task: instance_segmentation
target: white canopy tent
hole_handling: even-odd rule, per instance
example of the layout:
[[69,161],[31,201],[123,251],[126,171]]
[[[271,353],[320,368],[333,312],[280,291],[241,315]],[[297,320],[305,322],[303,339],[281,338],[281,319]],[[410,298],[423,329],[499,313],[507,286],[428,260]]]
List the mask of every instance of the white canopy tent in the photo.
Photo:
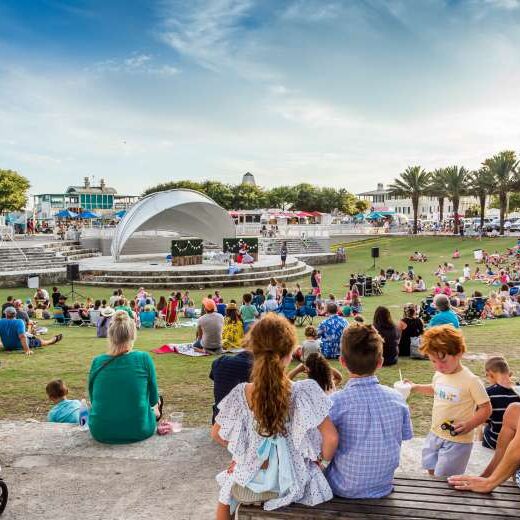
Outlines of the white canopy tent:
[[236,229],[233,221],[228,212],[217,204],[209,197],[199,192],[186,189],[175,189],[151,194],[140,200],[130,208],[117,226],[111,246],[111,253],[114,261],[119,261],[124,245],[134,232],[155,230],[176,232],[186,236],[193,236],[218,244],[222,243],[223,238],[236,237]]

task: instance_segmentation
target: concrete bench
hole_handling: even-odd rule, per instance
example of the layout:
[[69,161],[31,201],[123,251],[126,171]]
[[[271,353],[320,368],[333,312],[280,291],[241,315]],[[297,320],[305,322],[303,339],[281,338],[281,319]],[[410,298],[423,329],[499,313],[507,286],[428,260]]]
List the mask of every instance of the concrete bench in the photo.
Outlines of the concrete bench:
[[445,480],[422,477],[401,476],[394,479],[394,492],[384,499],[354,500],[337,498],[312,508],[296,504],[273,511],[265,511],[258,506],[240,506],[238,520],[261,520],[268,519],[285,520],[290,519],[297,520],[340,519],[393,520],[432,519],[451,520],[455,519],[466,520],[504,520],[520,517],[520,490],[513,482],[508,482],[497,488],[492,494],[486,495],[469,492],[457,491],[450,487]]

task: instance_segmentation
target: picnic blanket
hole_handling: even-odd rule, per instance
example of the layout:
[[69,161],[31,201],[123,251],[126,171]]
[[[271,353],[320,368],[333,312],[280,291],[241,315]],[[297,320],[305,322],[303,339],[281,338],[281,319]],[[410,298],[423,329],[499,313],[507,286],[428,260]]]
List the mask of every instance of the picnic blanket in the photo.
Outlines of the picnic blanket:
[[159,354],[179,354],[194,357],[206,356],[211,354],[209,354],[195,351],[192,343],[185,344],[166,344],[157,349],[153,349],[152,352]]

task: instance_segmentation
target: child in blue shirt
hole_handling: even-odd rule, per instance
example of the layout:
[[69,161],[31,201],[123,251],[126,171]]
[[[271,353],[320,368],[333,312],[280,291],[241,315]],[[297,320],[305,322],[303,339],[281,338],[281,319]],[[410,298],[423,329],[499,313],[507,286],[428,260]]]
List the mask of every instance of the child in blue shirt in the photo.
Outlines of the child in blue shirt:
[[394,473],[399,464],[401,441],[411,439],[413,435],[409,409],[403,398],[396,390],[380,385],[375,373],[383,365],[383,340],[374,327],[360,323],[354,323],[342,333],[340,363],[349,371],[349,381],[343,389],[331,395],[333,405],[329,415],[339,433],[339,445],[334,458],[326,470],[326,476],[334,494],[347,498],[381,498],[391,493]]
[[79,414],[81,403],[77,400],[70,400],[66,399],[68,392],[68,388],[62,380],[58,379],[48,383],[46,387],[46,392],[50,400],[55,404],[48,414],[48,422],[79,424]]

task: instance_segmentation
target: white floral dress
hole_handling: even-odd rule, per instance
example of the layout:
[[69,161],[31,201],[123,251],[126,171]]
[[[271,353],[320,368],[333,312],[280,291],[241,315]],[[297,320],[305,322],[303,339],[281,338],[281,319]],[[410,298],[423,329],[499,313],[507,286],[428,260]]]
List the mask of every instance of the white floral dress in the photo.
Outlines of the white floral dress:
[[[265,502],[264,510],[272,510],[295,502],[311,506],[330,500],[333,495],[325,477],[315,462],[321,452],[322,436],[317,428],[329,414],[331,401],[314,380],[309,379],[293,383],[292,388],[290,415],[287,427],[287,444],[292,461],[295,479],[287,492],[275,499]],[[228,449],[236,466],[231,474],[224,471],[217,475],[216,479],[221,488],[218,501],[225,504],[233,504],[231,489],[234,483],[245,486],[252,481],[259,471],[262,461],[256,453],[266,438],[256,433],[254,417],[247,403],[245,392],[245,383],[238,385],[221,401],[216,421],[220,426],[220,437],[229,442]]]

